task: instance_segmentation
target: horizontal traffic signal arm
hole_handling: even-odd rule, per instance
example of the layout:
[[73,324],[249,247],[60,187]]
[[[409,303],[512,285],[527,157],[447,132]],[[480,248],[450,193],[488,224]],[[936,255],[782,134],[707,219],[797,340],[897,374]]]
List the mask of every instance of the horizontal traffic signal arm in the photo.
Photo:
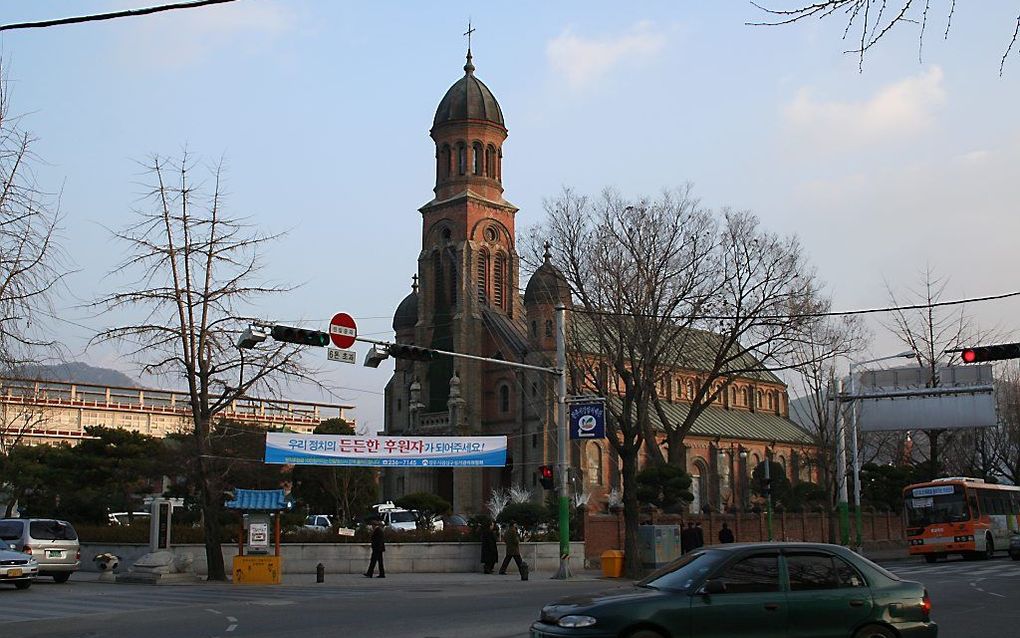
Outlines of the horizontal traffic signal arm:
[[958,350],[964,363],[978,363],[982,362],[1013,359],[1020,358],[1020,343],[1011,343],[1009,344],[1002,344],[982,346],[977,346]]

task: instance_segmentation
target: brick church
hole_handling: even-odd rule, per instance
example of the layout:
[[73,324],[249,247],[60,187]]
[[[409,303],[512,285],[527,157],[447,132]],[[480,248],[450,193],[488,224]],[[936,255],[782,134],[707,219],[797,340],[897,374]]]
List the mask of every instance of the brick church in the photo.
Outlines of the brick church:
[[[454,83],[439,102],[430,133],[435,143],[436,179],[433,198],[422,207],[422,244],[411,292],[399,303],[392,322],[397,342],[544,366],[555,365],[554,307],[571,304],[570,289],[563,275],[547,259],[528,279],[522,296],[515,230],[516,207],[504,197],[502,178],[503,148],[508,132],[501,107],[492,92],[476,75],[469,48],[463,76]],[[389,499],[421,491],[436,493],[452,503],[455,512],[479,513],[492,490],[518,485],[531,489],[535,498],[543,497],[537,474],[539,465],[556,463],[555,381],[550,374],[443,356],[429,363],[399,360],[385,391],[385,434],[390,435],[507,435],[508,455],[506,468],[386,469],[383,478],[383,497]],[[719,405],[708,408],[686,439],[688,471],[695,477],[693,509],[742,507],[751,503],[747,478],[768,452],[794,481],[813,478],[811,437],[789,419],[786,385],[769,372],[750,378],[735,380]],[[604,506],[607,492],[621,483],[616,455],[606,441],[571,442],[571,467],[578,468],[581,486],[592,494],[592,506]],[[660,390],[675,410],[682,411],[698,371],[676,369]]]

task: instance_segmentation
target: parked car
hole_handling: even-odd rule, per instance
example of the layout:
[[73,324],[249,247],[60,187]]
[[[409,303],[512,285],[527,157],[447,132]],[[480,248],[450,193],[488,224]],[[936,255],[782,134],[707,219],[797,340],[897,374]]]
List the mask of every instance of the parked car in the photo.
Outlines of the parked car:
[[443,528],[454,531],[460,534],[468,534],[471,530],[466,515],[460,514],[454,514],[443,518]]
[[332,528],[332,523],[330,515],[310,515],[306,517],[305,522],[302,528],[306,530],[322,532],[329,532]]
[[759,543],[716,546],[693,551],[626,589],[602,595],[572,597],[544,606],[539,620],[531,626],[531,638],[576,636],[648,638],[677,637],[781,636],[877,638],[936,638],[938,625],[930,620],[931,600],[922,584],[904,580],[844,547],[810,543]]
[[42,576],[50,576],[58,583],[65,583],[80,566],[80,548],[77,534],[72,525],[64,520],[30,518],[26,519],[0,519],[0,541],[5,541],[14,546],[17,551],[30,555],[38,562],[38,574]]
[[1009,555],[1011,559],[1015,561],[1020,559],[1020,533],[1016,533],[1011,535],[1009,545]]
[[394,505],[392,501],[384,503],[373,505],[372,512],[367,518],[367,520],[375,519],[382,520],[384,526],[388,529],[399,531],[414,531],[417,527],[417,515],[415,511],[401,508]]
[[0,542],[0,583],[13,583],[17,589],[28,589],[39,572],[39,565],[34,557],[18,551],[13,546],[6,543]]

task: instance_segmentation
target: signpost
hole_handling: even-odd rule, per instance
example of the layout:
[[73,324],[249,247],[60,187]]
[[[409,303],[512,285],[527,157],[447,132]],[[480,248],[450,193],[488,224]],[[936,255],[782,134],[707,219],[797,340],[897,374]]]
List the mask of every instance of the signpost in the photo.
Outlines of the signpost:
[[356,352],[353,350],[343,350],[332,348],[327,348],[328,360],[341,362],[351,364],[356,364]]
[[340,312],[335,314],[330,322],[329,331],[330,338],[335,347],[343,350],[351,347],[355,342],[357,335],[357,328],[354,319],[347,313]]
[[597,439],[605,438],[605,406],[604,399],[598,398],[573,398],[568,400],[569,410],[570,438],[574,440]]

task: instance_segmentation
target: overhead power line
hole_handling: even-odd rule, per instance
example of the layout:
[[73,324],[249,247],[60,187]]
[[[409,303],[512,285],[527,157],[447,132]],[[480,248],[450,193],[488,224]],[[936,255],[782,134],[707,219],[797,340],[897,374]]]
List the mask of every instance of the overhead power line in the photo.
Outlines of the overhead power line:
[[[896,312],[908,310],[924,309],[999,300],[1020,296],[1020,291],[947,301],[852,310],[799,313],[795,316],[822,318]],[[571,312],[594,315],[660,319],[675,319],[732,320],[741,319],[732,315],[665,315],[608,311],[579,308],[575,306],[571,308]],[[758,319],[769,320],[781,320],[789,318],[789,315],[759,315]]]
[[39,28],[95,21],[108,20],[118,18],[139,16],[179,9],[185,9],[230,2],[234,2],[236,0],[195,0],[188,2],[184,2],[98,14],[71,17],[48,20],[0,25],[0,31],[20,29]]

